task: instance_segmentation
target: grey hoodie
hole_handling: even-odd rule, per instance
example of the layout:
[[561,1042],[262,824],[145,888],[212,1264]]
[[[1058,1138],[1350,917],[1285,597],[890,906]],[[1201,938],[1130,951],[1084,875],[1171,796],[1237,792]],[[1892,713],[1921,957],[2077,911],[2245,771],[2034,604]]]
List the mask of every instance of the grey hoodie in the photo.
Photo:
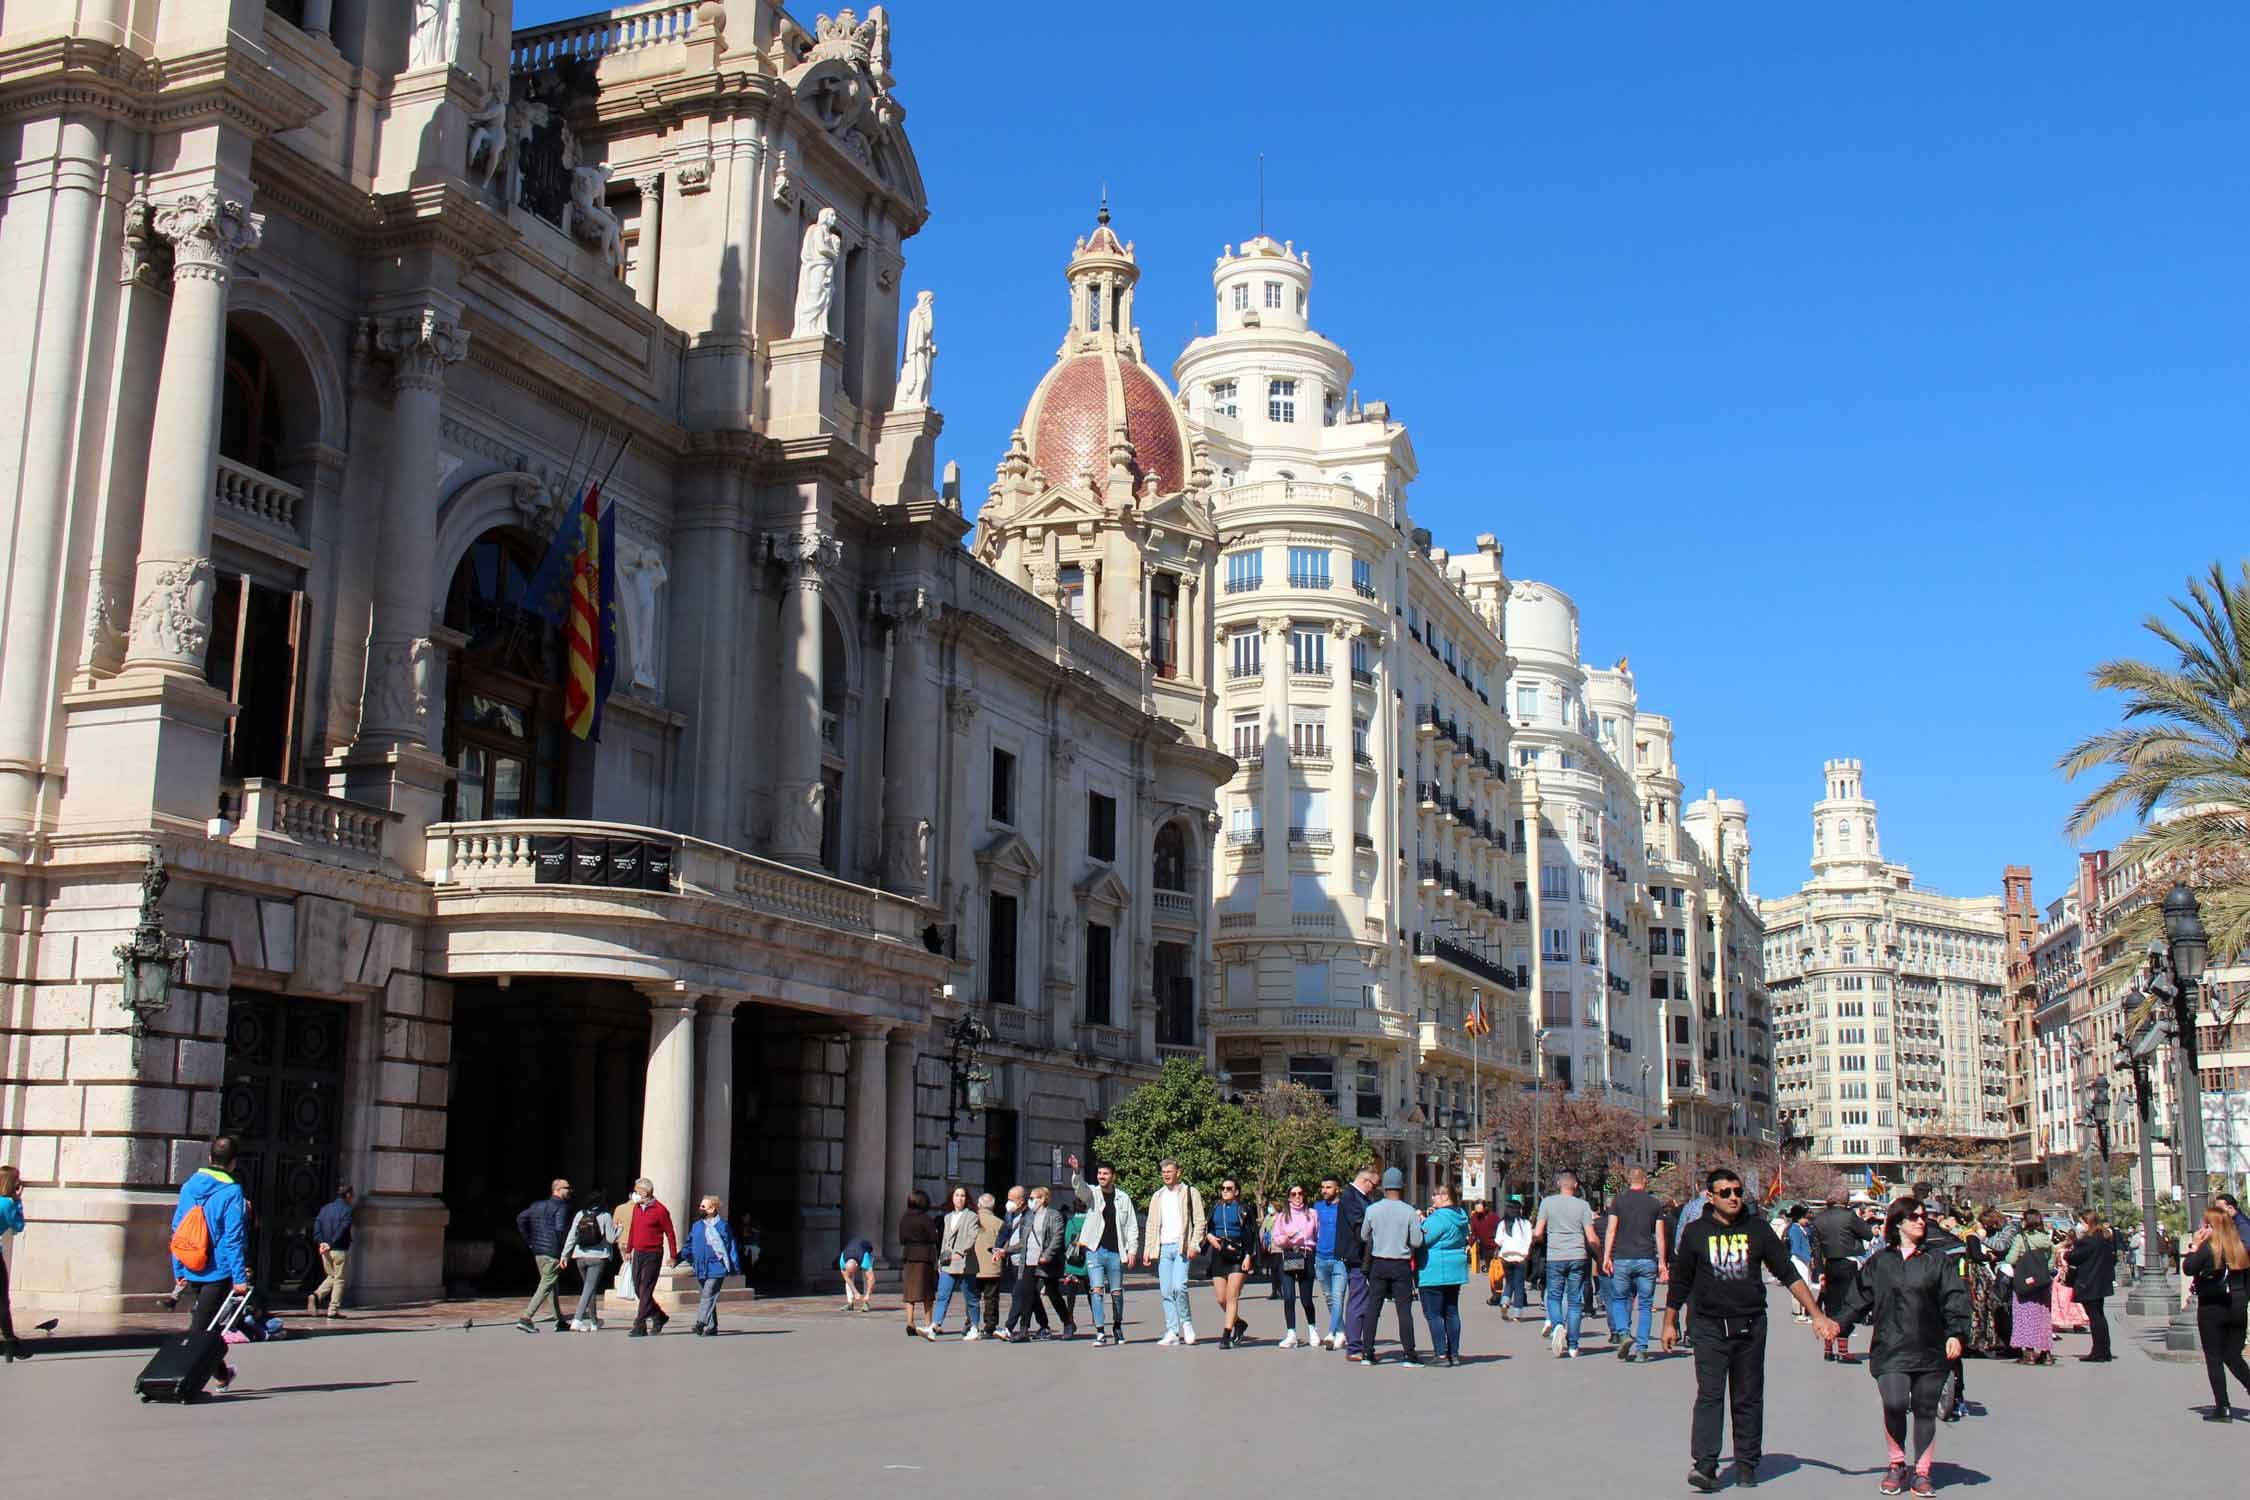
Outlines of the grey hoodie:
[[1370,1205],[1365,1215],[1362,1231],[1372,1259],[1407,1259],[1423,1242],[1421,1220],[1413,1207],[1402,1200],[1387,1198]]

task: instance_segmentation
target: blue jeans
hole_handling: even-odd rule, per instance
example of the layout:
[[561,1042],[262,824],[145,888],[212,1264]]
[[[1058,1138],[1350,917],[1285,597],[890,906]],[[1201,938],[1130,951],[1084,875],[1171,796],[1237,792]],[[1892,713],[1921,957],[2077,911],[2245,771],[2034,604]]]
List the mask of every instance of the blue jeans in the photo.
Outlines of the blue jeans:
[[1347,1306],[1346,1292],[1348,1277],[1345,1262],[1333,1257],[1316,1256],[1314,1263],[1314,1279],[1321,1289],[1328,1308],[1329,1335],[1332,1337],[1344,1331]]
[[1460,1285],[1419,1287],[1419,1295],[1425,1322],[1430,1330],[1435,1355],[1441,1357],[1459,1357],[1461,1321],[1459,1311]]
[[1088,1298],[1095,1327],[1098,1332],[1103,1322],[1104,1293],[1106,1288],[1110,1298],[1109,1328],[1121,1333],[1123,1321],[1123,1290],[1121,1257],[1118,1251],[1097,1248],[1086,1251]]
[[1160,1248],[1158,1270],[1159,1292],[1162,1300],[1167,1334],[1178,1334],[1191,1318],[1188,1290],[1188,1261],[1178,1243],[1167,1243]]
[[[1629,1316],[1633,1321],[1632,1341],[1637,1352],[1646,1353],[1656,1288],[1657,1263],[1649,1258],[1613,1261],[1614,1271],[1607,1284],[1610,1328],[1613,1338],[1623,1341]],[[1637,1297],[1637,1315],[1633,1305]]]
[[[947,1314],[957,1288],[969,1278],[941,1271],[938,1280],[938,1287],[931,1324],[938,1331],[943,1332]],[[976,1301],[973,1287],[963,1289],[962,1296],[967,1315],[966,1322],[968,1326],[974,1326]]]
[[1579,1347],[1581,1323],[1589,1266],[1589,1262],[1583,1259],[1563,1261],[1550,1258],[1547,1267],[1546,1290],[1546,1321],[1566,1328],[1568,1347],[1574,1351]]
[[1517,1313],[1521,1313],[1527,1308],[1527,1263],[1522,1261],[1503,1263],[1504,1301]]

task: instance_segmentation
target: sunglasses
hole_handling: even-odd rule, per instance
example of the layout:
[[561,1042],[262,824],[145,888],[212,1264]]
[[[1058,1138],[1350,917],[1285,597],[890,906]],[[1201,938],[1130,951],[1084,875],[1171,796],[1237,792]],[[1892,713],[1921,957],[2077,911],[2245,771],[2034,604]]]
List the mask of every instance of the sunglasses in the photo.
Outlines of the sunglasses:
[[1922,1211],[1917,1211],[1900,1216],[1901,1221],[1911,1220],[1916,1221],[1923,1221],[1927,1219],[1927,1214]]
[[1735,1199],[1741,1197],[1743,1191],[1740,1187],[1726,1188],[1709,1189],[1709,1196],[1716,1198]]

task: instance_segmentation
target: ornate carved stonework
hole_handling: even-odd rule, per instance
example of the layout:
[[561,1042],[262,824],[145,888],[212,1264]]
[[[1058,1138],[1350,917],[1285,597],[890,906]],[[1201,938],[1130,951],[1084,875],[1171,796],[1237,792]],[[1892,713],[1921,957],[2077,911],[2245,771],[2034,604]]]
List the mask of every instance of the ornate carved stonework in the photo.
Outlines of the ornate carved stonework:
[[378,348],[393,361],[393,387],[397,390],[442,391],[445,366],[460,361],[467,353],[469,335],[434,309],[425,310],[379,324],[375,337]]
[[132,638],[142,652],[200,666],[208,645],[212,572],[208,559],[187,559],[156,564],[151,568],[133,609]]
[[236,255],[257,247],[262,237],[263,215],[250,212],[246,204],[213,191],[186,195],[156,207],[151,217],[155,232],[174,247],[174,280],[206,280],[225,283]]
[[947,692],[947,711],[956,733],[966,733],[979,709],[978,699],[972,689],[961,687],[950,687]]
[[775,819],[775,846],[786,852],[808,852],[820,850],[822,838],[826,790],[822,783],[814,782],[797,787],[784,787],[778,792]]
[[434,662],[433,642],[425,638],[403,643],[389,643],[376,646],[369,666],[375,719],[382,725],[405,728],[427,726],[432,695]]
[[136,197],[126,206],[120,274],[120,283],[169,292],[174,258],[170,245],[156,229],[154,205],[146,198]]
[[807,587],[819,587],[822,570],[840,565],[842,555],[841,542],[831,534],[820,532],[769,533],[765,539],[769,557],[788,570],[796,580]]
[[1259,618],[1259,629],[1265,636],[1279,640],[1287,638],[1292,622],[1289,617],[1271,616]]
[[122,660],[126,643],[126,604],[118,580],[98,576],[90,580],[84,622],[86,640],[83,654],[88,664],[111,669]]

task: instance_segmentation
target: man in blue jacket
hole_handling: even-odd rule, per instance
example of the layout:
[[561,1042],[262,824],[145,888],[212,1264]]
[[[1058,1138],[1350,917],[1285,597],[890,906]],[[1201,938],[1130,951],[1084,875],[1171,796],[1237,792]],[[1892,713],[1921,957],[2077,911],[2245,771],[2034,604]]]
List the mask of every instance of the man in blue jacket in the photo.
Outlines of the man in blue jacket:
[[[172,1261],[173,1278],[196,1292],[187,1324],[192,1330],[209,1326],[232,1291],[247,1291],[249,1279],[246,1262],[247,1222],[244,1194],[232,1174],[237,1148],[231,1137],[219,1136],[208,1145],[207,1163],[181,1186],[171,1226],[175,1237],[191,1212],[200,1209],[209,1248],[200,1265],[190,1267],[175,1255]],[[222,1361],[215,1381],[222,1390],[231,1384],[235,1371]]]
[[328,1298],[327,1317],[339,1319],[341,1301],[345,1291],[347,1266],[352,1237],[354,1190],[347,1184],[338,1187],[335,1197],[315,1217],[312,1236],[325,1273],[324,1279],[307,1301],[307,1315],[317,1314],[323,1294]]

